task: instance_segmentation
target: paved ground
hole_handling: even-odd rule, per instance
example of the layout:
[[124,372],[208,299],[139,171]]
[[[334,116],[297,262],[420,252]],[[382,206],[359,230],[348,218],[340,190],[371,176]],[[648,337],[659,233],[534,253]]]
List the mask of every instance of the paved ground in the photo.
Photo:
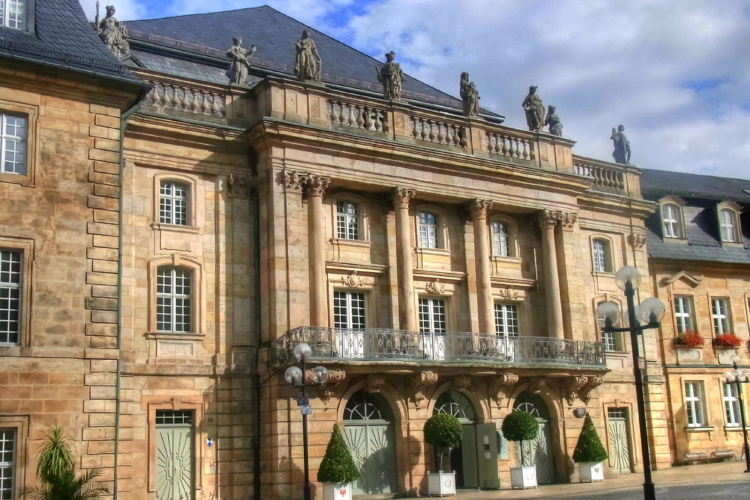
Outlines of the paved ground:
[[[653,480],[656,486],[656,500],[725,499],[750,500],[750,473],[745,473],[745,461],[727,461],[719,463],[683,466],[653,472]],[[643,500],[643,474],[628,474],[609,478],[602,483],[579,483],[544,485],[536,489],[524,490],[511,490],[507,488],[493,491],[459,490],[457,497],[446,497],[447,499],[466,500],[521,499],[545,498],[554,499],[599,500]],[[380,496],[365,496],[357,498],[372,500],[390,497]]]

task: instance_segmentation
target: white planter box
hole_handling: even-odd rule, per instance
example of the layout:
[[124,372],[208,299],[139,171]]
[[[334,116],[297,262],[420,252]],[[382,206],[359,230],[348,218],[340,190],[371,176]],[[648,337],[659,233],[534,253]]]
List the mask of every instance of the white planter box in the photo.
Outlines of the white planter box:
[[530,467],[510,467],[511,479],[511,487],[514,489],[538,488],[536,473],[536,469],[535,465]]
[[456,495],[456,491],[455,472],[440,472],[438,473],[428,473],[428,495],[435,496]]
[[352,500],[352,487],[351,483],[323,483],[323,500]]
[[596,463],[588,462],[579,463],[579,477],[581,482],[588,482],[592,483],[596,481],[604,481],[603,466],[601,462]]

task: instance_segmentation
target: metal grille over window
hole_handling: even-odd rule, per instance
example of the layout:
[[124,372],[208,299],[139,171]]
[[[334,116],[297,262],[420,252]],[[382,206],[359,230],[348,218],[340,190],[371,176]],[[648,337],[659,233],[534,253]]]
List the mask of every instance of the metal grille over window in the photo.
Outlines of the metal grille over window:
[[7,27],[22,30],[26,30],[26,0],[0,0],[0,15],[1,25]]
[[158,267],[157,276],[157,330],[165,332],[189,332],[191,328],[191,272],[186,269],[168,266]]
[[[4,114],[0,114],[0,152],[2,159],[2,163],[0,166],[0,172],[26,175],[27,171],[26,163],[27,137],[27,119],[24,117]],[[1,6],[3,0],[0,0]]]
[[16,446],[15,439],[16,433],[15,429],[0,429],[0,499],[6,500],[14,498],[14,484],[16,452]]
[[21,302],[22,264],[22,253],[17,251],[0,250],[0,344],[17,344],[19,340]]
[[163,181],[160,186],[160,223],[164,224],[179,225],[185,226],[188,225],[188,215],[187,211],[188,197],[188,191],[187,187],[181,184],[169,181]]
[[419,212],[419,223],[420,247],[434,249],[438,248],[437,231],[437,219],[435,215],[427,212]]
[[157,410],[156,415],[156,424],[192,424],[193,414],[191,410],[176,411],[166,410]]
[[340,239],[344,239],[355,240],[359,239],[358,222],[358,213],[357,206],[352,203],[344,201],[337,201],[337,237]]
[[492,228],[492,247],[493,255],[502,257],[506,257],[510,255],[509,251],[508,232],[506,224],[497,221],[493,221],[491,226]]
[[516,305],[504,304],[495,304],[495,316],[496,334],[500,337],[518,337],[519,333],[518,320],[518,313]]

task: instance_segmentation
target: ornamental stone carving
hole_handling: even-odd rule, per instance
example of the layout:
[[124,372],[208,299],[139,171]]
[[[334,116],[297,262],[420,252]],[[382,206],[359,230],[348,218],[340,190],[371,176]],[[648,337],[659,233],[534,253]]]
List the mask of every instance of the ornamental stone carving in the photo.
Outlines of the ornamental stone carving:
[[614,149],[613,153],[612,153],[615,163],[629,165],[631,154],[631,149],[630,144],[624,132],[624,125],[620,125],[616,128],[618,129],[612,128],[611,139],[613,141]]
[[503,289],[498,289],[497,294],[501,299],[510,300],[519,300],[519,292],[516,290],[507,288]]
[[430,282],[425,285],[425,292],[432,294],[441,294],[445,293],[446,284],[440,283],[440,279],[436,279],[434,282]]
[[[105,44],[112,54],[119,58],[129,53],[129,46],[127,29],[124,24],[118,21],[114,16],[116,9],[112,4],[106,7],[106,17],[97,25],[97,31],[100,38]],[[98,17],[98,4],[97,6],[97,19]]]
[[399,63],[394,62],[396,53],[392,51],[385,54],[386,62],[381,68],[377,69],[377,76],[378,80],[383,86],[383,91],[385,99],[393,100],[397,100],[401,98],[402,84],[406,81]]
[[[339,369],[331,369],[329,372],[329,378],[326,384],[320,387],[321,391],[320,396],[321,400],[326,404],[335,393],[337,386],[346,379],[346,371]],[[312,382],[312,370],[309,370],[310,379]]]
[[416,407],[419,408],[421,404],[426,398],[424,392],[427,387],[436,383],[438,379],[438,374],[431,371],[423,371],[413,376],[411,381],[412,383],[412,390],[413,394],[412,398]]
[[344,286],[351,288],[358,288],[367,284],[365,280],[361,277],[357,275],[357,270],[351,272],[348,276],[341,278],[341,281]]
[[238,36],[233,38],[233,44],[231,48],[227,50],[226,54],[231,62],[225,74],[229,79],[229,84],[235,84],[244,85],[247,79],[249,70],[251,66],[251,60],[253,55],[256,51],[256,46],[252,45],[249,51],[242,47],[242,38]]
[[492,208],[493,202],[490,200],[474,199],[470,204],[471,215],[473,220],[479,220],[486,219],[488,215],[490,209]]
[[492,382],[490,382],[490,389],[494,399],[499,407],[502,406],[503,402],[509,397],[515,385],[518,383],[519,379],[518,374],[502,373]]
[[577,214],[572,212],[559,212],[559,221],[563,229],[573,229],[577,221]]
[[577,221],[577,214],[573,212],[565,212],[557,210],[544,209],[537,217],[537,221],[542,229],[552,227],[559,223],[564,229],[573,229]]
[[569,378],[565,382],[564,386],[565,396],[567,401],[569,405],[572,405],[575,398],[576,393],[580,391],[588,382],[588,376],[574,376]]
[[381,389],[385,383],[385,376],[382,374],[369,374],[366,379],[365,384],[365,388],[368,393],[380,393]]
[[331,182],[329,177],[322,176],[315,174],[307,174],[304,179],[303,184],[305,194],[309,197],[321,197]]
[[240,197],[238,198],[248,197],[253,186],[253,182],[251,178],[242,177],[242,178],[237,177],[231,173],[227,180],[226,188],[227,190],[227,195],[229,198]]
[[454,391],[468,390],[471,384],[471,377],[468,375],[457,375],[452,382],[452,387]]
[[415,191],[402,187],[398,187],[394,192],[392,196],[393,203],[394,209],[407,209],[408,211],[410,201],[415,195]]
[[537,132],[543,129],[545,121],[545,111],[543,103],[540,97],[536,94],[537,86],[530,86],[529,93],[523,101],[522,106],[525,112],[528,127],[530,131]]
[[301,190],[307,174],[291,170],[284,170],[279,173],[278,182],[288,191],[299,191]]
[[321,70],[322,60],[318,52],[314,42],[310,37],[308,30],[304,30],[302,36],[297,42],[295,46],[296,52],[296,56],[294,69],[294,73],[300,81],[308,81],[321,82]]
[[547,388],[546,381],[544,378],[539,377],[532,379],[529,383],[528,390],[533,394],[537,395]]
[[460,87],[460,93],[463,103],[463,114],[468,117],[478,116],[479,112],[479,101],[480,97],[473,81],[470,81],[468,72],[464,72],[461,74]]
[[545,121],[545,125],[549,125],[549,134],[556,136],[562,136],[563,126],[556,112],[556,107],[551,105],[548,108],[548,112]]
[[603,383],[603,377],[599,376],[588,376],[586,384],[578,391],[580,399],[587,405],[591,396],[591,392],[597,387]]
[[630,233],[627,238],[629,244],[636,249],[640,249],[645,245],[646,241],[646,235],[639,233]]

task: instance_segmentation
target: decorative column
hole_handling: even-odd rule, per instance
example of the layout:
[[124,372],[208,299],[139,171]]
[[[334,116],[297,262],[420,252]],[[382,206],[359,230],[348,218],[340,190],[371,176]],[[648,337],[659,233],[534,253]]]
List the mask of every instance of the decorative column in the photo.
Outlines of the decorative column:
[[564,334],[562,308],[560,287],[557,262],[555,238],[555,227],[560,217],[561,213],[548,210],[544,210],[539,216],[538,220],[542,233],[542,240],[544,267],[546,296],[546,302],[548,326],[548,336],[556,338],[563,339]]
[[488,213],[492,206],[492,201],[476,199],[471,204],[471,211],[473,223],[477,282],[478,311],[479,329],[480,333],[495,334],[494,315],[494,305],[492,296],[489,242],[487,220]]
[[330,183],[330,178],[312,174],[305,177],[304,186],[308,202],[309,263],[310,271],[310,306],[311,326],[317,326],[321,327],[328,326],[327,311],[327,279],[325,265],[325,238],[323,204],[323,193]]
[[413,263],[410,234],[409,205],[410,200],[415,196],[415,191],[404,188],[397,188],[393,195],[393,202],[395,213],[396,225],[398,273],[399,313],[399,329],[415,332],[418,331],[414,300],[413,269]]

